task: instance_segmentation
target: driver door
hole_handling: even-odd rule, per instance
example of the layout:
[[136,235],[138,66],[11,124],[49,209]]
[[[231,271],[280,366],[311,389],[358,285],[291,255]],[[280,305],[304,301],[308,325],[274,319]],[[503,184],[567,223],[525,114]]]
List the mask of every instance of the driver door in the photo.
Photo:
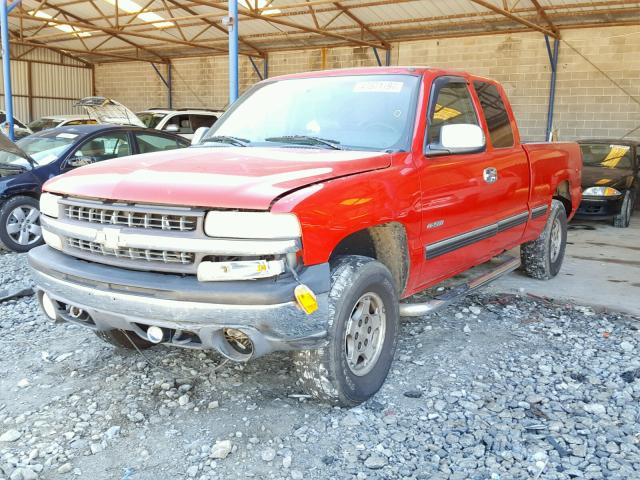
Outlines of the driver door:
[[69,157],[65,163],[64,171],[101,161],[125,156],[133,154],[128,132],[114,132],[92,137],[81,144]]

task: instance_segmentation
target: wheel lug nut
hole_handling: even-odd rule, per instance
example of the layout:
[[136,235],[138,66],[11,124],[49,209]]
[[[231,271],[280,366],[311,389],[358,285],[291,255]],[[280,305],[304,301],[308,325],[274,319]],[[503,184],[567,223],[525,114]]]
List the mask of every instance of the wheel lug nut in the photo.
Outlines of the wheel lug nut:
[[371,333],[372,329],[371,327],[368,327],[368,333]]

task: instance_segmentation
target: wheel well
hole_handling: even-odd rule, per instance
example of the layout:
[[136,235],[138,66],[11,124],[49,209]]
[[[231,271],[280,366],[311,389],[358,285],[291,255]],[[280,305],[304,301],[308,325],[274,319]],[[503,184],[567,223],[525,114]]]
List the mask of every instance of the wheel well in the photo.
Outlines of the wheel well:
[[355,232],[344,238],[334,249],[331,255],[331,260],[337,256],[348,255],[361,255],[374,258],[386,266],[392,274],[397,291],[401,293],[405,288],[409,272],[409,258],[406,233],[403,224],[392,222],[363,229]]
[[571,215],[572,209],[572,204],[570,192],[570,187],[569,182],[565,180],[558,185],[554,193],[553,198],[560,201],[564,206],[567,216]]

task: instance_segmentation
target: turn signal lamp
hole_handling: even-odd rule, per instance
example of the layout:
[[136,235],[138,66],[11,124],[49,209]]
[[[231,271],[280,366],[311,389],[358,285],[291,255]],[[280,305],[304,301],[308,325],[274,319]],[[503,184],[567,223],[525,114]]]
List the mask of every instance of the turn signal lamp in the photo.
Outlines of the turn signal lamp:
[[311,289],[307,286],[303,284],[300,284],[295,287],[294,291],[294,295],[298,304],[306,314],[310,314],[314,312],[318,309],[318,304],[316,296]]

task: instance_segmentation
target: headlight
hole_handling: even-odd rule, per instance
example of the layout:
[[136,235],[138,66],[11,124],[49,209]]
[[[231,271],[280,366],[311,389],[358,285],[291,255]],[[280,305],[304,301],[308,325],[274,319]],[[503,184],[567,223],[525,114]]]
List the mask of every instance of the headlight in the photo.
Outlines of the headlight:
[[288,213],[252,212],[212,211],[206,215],[204,227],[206,235],[214,237],[250,239],[286,239],[297,238],[301,236],[301,227],[296,215]]
[[618,196],[622,193],[613,188],[609,187],[591,187],[583,190],[583,195],[588,196]]
[[58,202],[59,196],[44,192],[40,198],[40,212],[45,215],[50,216],[48,217],[58,218],[59,214],[59,209]]

